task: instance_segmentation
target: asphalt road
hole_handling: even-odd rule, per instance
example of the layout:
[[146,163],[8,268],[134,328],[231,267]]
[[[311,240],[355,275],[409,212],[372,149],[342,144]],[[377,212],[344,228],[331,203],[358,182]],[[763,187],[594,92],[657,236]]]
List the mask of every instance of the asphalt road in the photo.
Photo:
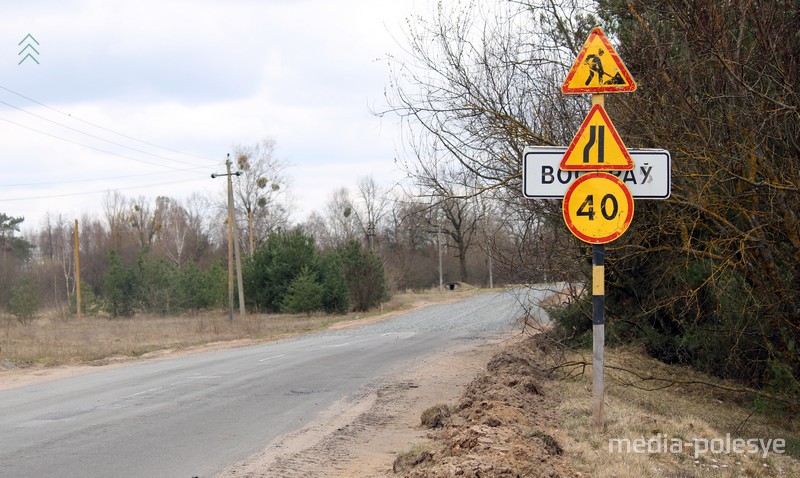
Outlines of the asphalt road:
[[103,369],[73,377],[0,392],[0,477],[26,478],[52,477],[209,477],[263,449],[272,440],[303,427],[334,402],[368,393],[380,385],[382,377],[411,367],[415,360],[447,347],[469,343],[479,344],[513,328],[522,311],[516,294],[502,293],[479,295],[457,303],[430,306],[363,327],[319,333],[288,340]]

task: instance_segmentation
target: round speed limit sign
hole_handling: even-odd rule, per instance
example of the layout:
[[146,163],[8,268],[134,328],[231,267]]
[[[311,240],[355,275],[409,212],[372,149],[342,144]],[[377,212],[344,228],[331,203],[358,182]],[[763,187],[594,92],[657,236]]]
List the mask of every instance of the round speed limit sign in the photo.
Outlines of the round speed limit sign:
[[570,231],[582,241],[594,244],[604,244],[614,240],[626,231],[633,217],[634,205],[631,193],[627,186],[618,178],[610,173],[600,172],[594,172],[582,175],[571,184],[564,197],[562,210],[565,222]]

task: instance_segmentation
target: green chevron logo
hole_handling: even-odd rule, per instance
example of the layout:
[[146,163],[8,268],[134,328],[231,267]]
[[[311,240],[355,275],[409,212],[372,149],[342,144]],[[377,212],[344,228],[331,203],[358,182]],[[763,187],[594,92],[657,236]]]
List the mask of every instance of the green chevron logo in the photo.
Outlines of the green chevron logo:
[[18,54],[19,57],[26,53],[19,62],[18,65],[20,65],[24,62],[29,58],[38,64],[39,62],[36,57],[36,56],[40,54],[38,50],[33,46],[34,43],[39,46],[39,43],[29,32],[18,44],[20,47],[23,43],[27,43]]

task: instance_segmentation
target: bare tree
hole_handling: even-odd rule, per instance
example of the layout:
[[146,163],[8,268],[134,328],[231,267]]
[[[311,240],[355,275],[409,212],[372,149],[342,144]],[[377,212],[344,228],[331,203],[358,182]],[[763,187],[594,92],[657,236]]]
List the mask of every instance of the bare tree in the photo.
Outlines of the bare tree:
[[70,294],[74,292],[75,277],[74,272],[74,255],[73,222],[66,218],[63,214],[59,214],[54,217],[48,212],[43,220],[38,237],[38,249],[44,261],[58,268],[58,274],[53,276],[53,298],[57,309],[61,310],[62,298],[68,303]]
[[336,246],[344,244],[358,237],[359,224],[355,211],[354,203],[349,191],[346,187],[341,187],[333,191],[325,207],[325,214],[326,220],[332,241]]
[[328,250],[336,247],[336,242],[333,237],[327,219],[318,212],[317,211],[313,211],[302,225],[302,228],[304,232],[314,237],[316,246],[323,250]]
[[168,197],[161,196],[156,198],[156,209],[154,215],[159,226],[154,247],[158,253],[166,257],[179,268],[187,261],[188,237],[190,230],[188,213],[179,202]]
[[110,237],[111,247],[121,253],[124,246],[123,241],[126,241],[128,237],[129,222],[127,219],[127,199],[120,193],[116,191],[112,191],[105,194],[103,207]]
[[388,215],[388,231],[386,238],[384,262],[388,276],[399,289],[424,289],[438,284],[437,237],[436,233],[431,233],[431,207],[426,201],[409,196],[402,196],[395,199]]
[[152,246],[155,237],[157,233],[163,226],[158,215],[151,207],[149,200],[143,196],[139,196],[138,198],[130,200],[128,215],[128,221],[135,234],[140,246],[140,250],[145,250]]
[[[455,162],[475,176],[487,187],[509,186],[519,190],[520,180],[519,160],[524,147],[531,144],[548,145],[567,144],[580,122],[580,117],[574,113],[585,107],[585,100],[560,94],[559,87],[572,56],[573,44],[565,44],[560,30],[589,31],[593,19],[578,1],[557,2],[545,0],[541,2],[499,2],[488,6],[471,2],[438,3],[431,19],[416,18],[408,24],[407,40],[412,58],[394,57],[389,60],[393,68],[392,85],[387,99],[407,127],[409,142],[416,161],[404,163],[414,177],[429,178],[433,170],[429,167],[432,161]],[[569,18],[575,18],[577,24],[567,25]]]
[[[399,115],[405,128],[410,155],[402,164],[424,194],[446,206],[453,220],[466,226],[466,231],[474,232],[477,208],[465,201],[492,189],[494,199],[520,211],[517,216],[526,220],[523,229],[534,229],[545,223],[557,224],[561,221],[560,205],[552,201],[527,201],[522,196],[520,159],[525,146],[567,144],[580,124],[580,112],[588,108],[587,99],[560,93],[560,85],[585,37],[596,21],[586,2],[539,0],[494,3],[489,6],[472,2],[438,3],[430,18],[416,17],[408,23],[407,40],[410,57],[391,57],[392,81],[387,97],[393,113]],[[524,243],[520,243],[515,258],[531,264],[535,258],[520,255],[535,253]],[[509,260],[515,255],[505,250],[497,259]],[[569,239],[569,233],[562,228],[558,242]],[[463,235],[463,245],[468,246],[472,235]],[[466,250],[457,254],[466,261]],[[471,220],[464,217],[468,209]]]
[[467,263],[467,255],[475,235],[480,218],[479,211],[471,200],[450,196],[440,202],[439,207],[442,216],[438,223],[442,233],[446,234],[453,242],[455,246],[455,256],[459,262],[460,281],[469,282]]
[[285,176],[286,163],[278,158],[275,151],[276,143],[274,139],[267,138],[251,146],[238,146],[234,148],[235,164],[243,174],[233,183],[237,209],[242,209],[248,220],[246,243],[251,256],[255,247],[267,237],[275,228],[286,225],[289,213],[288,208],[282,200],[287,190],[288,182]]
[[356,217],[359,223],[360,228],[366,239],[371,249],[374,250],[374,240],[381,222],[387,210],[389,203],[389,198],[385,191],[381,191],[377,184],[372,176],[363,176],[358,179],[358,193],[355,207]]

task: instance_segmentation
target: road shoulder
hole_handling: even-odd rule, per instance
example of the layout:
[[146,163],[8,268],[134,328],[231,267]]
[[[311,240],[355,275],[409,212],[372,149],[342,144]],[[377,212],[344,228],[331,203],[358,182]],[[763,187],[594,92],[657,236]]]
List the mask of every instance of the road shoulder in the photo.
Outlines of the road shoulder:
[[403,452],[412,444],[427,441],[429,432],[420,426],[420,416],[424,410],[436,403],[455,404],[474,377],[485,369],[486,363],[513,338],[500,339],[479,345],[467,344],[428,356],[411,369],[388,378],[373,390],[367,391],[363,397],[354,401],[340,401],[325,411],[313,423],[294,433],[285,436],[271,443],[261,452],[233,466],[219,476],[223,478],[250,478],[274,476],[381,477],[393,476],[392,465],[398,453]]

